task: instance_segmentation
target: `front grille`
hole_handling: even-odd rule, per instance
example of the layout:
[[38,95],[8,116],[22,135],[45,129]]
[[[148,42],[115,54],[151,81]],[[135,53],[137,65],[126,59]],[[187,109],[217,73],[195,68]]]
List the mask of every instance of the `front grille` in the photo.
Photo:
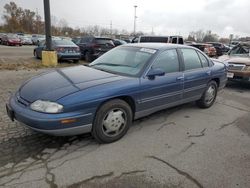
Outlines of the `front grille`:
[[243,64],[239,64],[229,63],[228,66],[228,70],[237,70],[241,71],[247,66]]

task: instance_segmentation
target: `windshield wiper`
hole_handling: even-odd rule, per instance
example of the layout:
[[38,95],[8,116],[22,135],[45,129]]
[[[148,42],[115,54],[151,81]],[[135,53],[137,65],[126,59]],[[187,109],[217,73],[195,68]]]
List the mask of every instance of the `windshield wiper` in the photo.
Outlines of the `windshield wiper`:
[[106,63],[97,63],[99,64],[90,65],[93,66],[103,65],[110,66],[119,66],[127,67],[131,67],[135,68],[133,66],[120,64]]

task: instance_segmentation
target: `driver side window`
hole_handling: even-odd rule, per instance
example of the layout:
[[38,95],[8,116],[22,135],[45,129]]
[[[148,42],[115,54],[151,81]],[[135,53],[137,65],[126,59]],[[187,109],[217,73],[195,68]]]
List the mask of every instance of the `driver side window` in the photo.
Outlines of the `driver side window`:
[[175,49],[171,49],[173,50],[167,50],[158,55],[158,56],[153,65],[152,68],[159,68],[165,71],[165,73],[179,72],[179,62],[177,53]]

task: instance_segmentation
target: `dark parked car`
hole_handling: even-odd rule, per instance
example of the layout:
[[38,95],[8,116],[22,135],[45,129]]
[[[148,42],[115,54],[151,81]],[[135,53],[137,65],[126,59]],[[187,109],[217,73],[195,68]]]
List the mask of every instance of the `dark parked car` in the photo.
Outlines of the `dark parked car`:
[[186,45],[194,47],[202,51],[210,57],[215,57],[216,55],[216,50],[211,44],[201,43],[191,43]]
[[77,45],[80,47],[81,55],[87,62],[91,62],[92,61],[103,54],[115,47],[115,46],[112,39],[111,38],[95,37],[91,36],[87,36],[85,37],[81,37],[81,39],[78,43]]
[[167,43],[180,44],[184,44],[183,37],[179,36],[138,36],[140,37],[135,37],[132,41],[132,43],[146,43],[150,42],[155,43],[157,42],[162,43]]
[[21,38],[20,40],[17,35],[11,34],[9,34],[7,35],[2,36],[1,41],[1,42],[3,45],[12,46],[22,46]]
[[141,43],[137,44],[128,44],[117,47],[101,56],[88,66],[80,66],[58,69],[36,77],[24,83],[10,99],[6,106],[9,117],[18,121],[34,130],[53,135],[73,135],[91,132],[94,137],[100,142],[105,143],[116,141],[125,135],[134,119],[137,119],[163,109],[189,102],[196,101],[199,107],[204,108],[208,108],[213,105],[217,95],[217,91],[225,86],[227,80],[226,75],[226,66],[222,63],[214,62],[207,57],[204,53],[197,49],[191,47],[180,45],[173,45],[154,43]]
[[216,42],[207,42],[207,44],[211,44],[216,50],[216,55],[219,56],[220,56],[228,52],[230,49],[229,47],[222,43]]
[[[81,56],[80,51],[78,46],[71,41],[69,40],[60,39],[62,40],[52,40],[52,49],[53,49],[57,52],[58,60],[74,60],[72,61],[77,62],[79,61]],[[45,50],[45,41],[41,41],[38,45],[34,50],[34,56],[37,58],[42,58],[42,51]]]
[[81,37],[74,37],[73,39],[72,37],[72,42],[73,42],[77,45],[80,43],[81,39]]
[[128,43],[123,40],[118,39],[114,39],[113,42],[115,46],[119,46],[125,44],[126,44]]
[[7,34],[3,33],[0,33],[0,45],[2,42],[2,37]]
[[250,42],[242,42],[244,43],[240,43],[231,49],[227,54],[220,57],[219,58],[220,61],[222,61],[227,64],[228,68],[228,73],[227,75],[229,80],[236,81],[245,81],[250,82]]

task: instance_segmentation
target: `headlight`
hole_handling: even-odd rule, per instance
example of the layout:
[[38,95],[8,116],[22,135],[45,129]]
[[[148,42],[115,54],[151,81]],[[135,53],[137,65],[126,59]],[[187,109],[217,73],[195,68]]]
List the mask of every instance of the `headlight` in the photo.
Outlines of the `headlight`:
[[63,111],[63,106],[57,103],[48,101],[36,100],[38,101],[33,102],[30,106],[32,110],[41,112],[50,113],[58,113]]

